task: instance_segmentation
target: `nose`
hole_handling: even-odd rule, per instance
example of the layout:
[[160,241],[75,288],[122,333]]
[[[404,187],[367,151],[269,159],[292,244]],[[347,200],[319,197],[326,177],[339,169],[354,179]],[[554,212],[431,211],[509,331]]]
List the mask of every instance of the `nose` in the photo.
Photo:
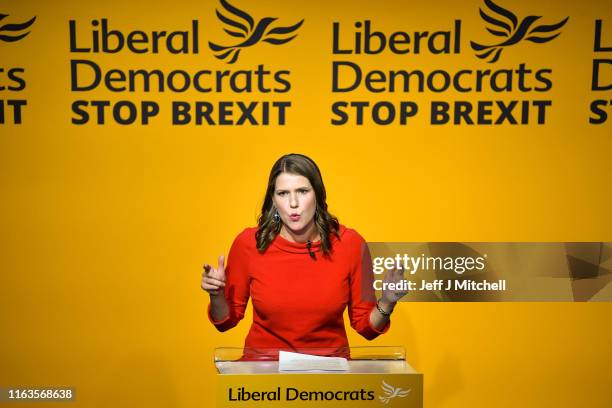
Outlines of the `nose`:
[[290,203],[289,203],[291,208],[297,208],[299,205],[297,194],[296,195],[295,193],[290,195]]

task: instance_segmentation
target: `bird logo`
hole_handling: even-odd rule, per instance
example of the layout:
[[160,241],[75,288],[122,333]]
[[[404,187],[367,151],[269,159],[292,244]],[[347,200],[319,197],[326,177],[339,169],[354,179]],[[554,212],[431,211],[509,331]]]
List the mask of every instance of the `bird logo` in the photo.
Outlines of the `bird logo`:
[[261,41],[276,45],[287,43],[297,36],[295,33],[303,23],[303,19],[294,25],[286,27],[272,27],[272,23],[278,18],[266,17],[256,22],[248,13],[233,6],[225,0],[219,0],[226,14],[216,9],[216,16],[227,26],[223,30],[232,37],[241,38],[241,42],[235,45],[228,46],[224,46],[209,42],[210,49],[215,53],[215,57],[221,60],[225,60],[229,64],[233,64],[237,60],[241,50],[246,47],[252,46]]
[[[23,31],[28,29],[32,25],[36,19],[36,17],[34,17],[29,20],[23,23],[19,23],[15,24],[11,23],[5,24],[0,25],[0,41],[9,42],[15,42],[27,36],[31,31],[23,32]],[[0,14],[0,22],[4,19],[10,15],[4,14]]]
[[384,404],[388,404],[390,400],[396,397],[402,398],[407,397],[411,390],[412,389],[404,390],[401,388],[392,386],[388,384],[382,379],[382,383],[381,387],[384,391],[384,395],[379,397],[380,401]]
[[505,38],[502,42],[492,45],[484,45],[471,41],[471,47],[476,52],[476,56],[481,59],[489,59],[488,62],[493,63],[498,60],[504,48],[518,43],[523,40],[530,41],[536,43],[547,43],[561,34],[557,31],[565,25],[569,18],[567,17],[558,23],[549,25],[541,25],[533,26],[535,22],[542,17],[530,15],[526,17],[519,23],[517,16],[510,11],[501,7],[490,0],[483,1],[490,10],[489,14],[486,13],[479,7],[480,17],[495,28],[486,27],[487,31],[495,36]]

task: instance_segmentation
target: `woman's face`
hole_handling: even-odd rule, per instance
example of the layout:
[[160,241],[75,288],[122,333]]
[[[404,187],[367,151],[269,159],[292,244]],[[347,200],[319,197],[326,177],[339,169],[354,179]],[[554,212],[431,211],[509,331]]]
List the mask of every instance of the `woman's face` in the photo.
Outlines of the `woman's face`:
[[282,221],[286,228],[297,234],[306,232],[308,227],[312,225],[316,208],[316,198],[314,190],[309,181],[306,177],[295,174],[283,172],[276,178],[275,189],[273,196],[273,202],[278,211]]

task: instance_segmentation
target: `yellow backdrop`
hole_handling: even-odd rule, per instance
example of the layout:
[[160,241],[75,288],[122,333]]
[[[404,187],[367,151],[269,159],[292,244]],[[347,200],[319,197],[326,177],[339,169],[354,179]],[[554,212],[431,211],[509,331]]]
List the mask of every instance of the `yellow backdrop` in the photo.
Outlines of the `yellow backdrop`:
[[[610,178],[612,143],[610,122],[589,124],[591,100],[610,100],[610,91],[591,92],[592,59],[610,57],[610,52],[593,52],[595,20],[603,20],[603,43],[612,44],[612,7],[610,1],[498,1],[519,16],[540,15],[542,24],[554,24],[570,16],[557,39],[542,44],[525,41],[506,47],[495,64],[476,58],[469,40],[492,45],[496,40],[477,11],[485,2],[347,1],[286,2],[234,0],[230,2],[258,19],[278,16],[278,27],[305,20],[295,39],[283,45],[260,43],[243,50],[235,65],[214,58],[207,43],[236,44],[215,15],[219,1],[48,1],[3,2],[0,13],[10,15],[0,23],[21,23],[37,16],[25,39],[0,43],[0,86],[15,85],[6,75],[10,68],[24,68],[25,90],[0,90],[0,100],[27,100],[21,124],[0,124],[1,306],[0,386],[75,386],[78,407],[205,407],[214,404],[213,347],[241,345],[251,322],[250,306],[244,321],[230,332],[219,334],[206,318],[207,295],[199,288],[202,264],[227,251],[237,232],[255,224],[270,167],[281,154],[299,152],[313,157],[323,172],[331,212],[371,241],[612,241]],[[425,374],[425,407],[610,407],[611,303],[401,303],[393,314],[391,331],[370,343],[351,332],[351,345],[404,345],[411,365]],[[421,92],[370,93],[361,88],[348,94],[331,93],[332,61],[353,61],[364,69],[401,70],[515,69],[523,62],[533,69],[551,69],[552,88],[545,92]],[[255,70],[260,63],[271,71],[290,70],[291,91],[285,93],[181,92],[112,92],[102,87],[88,92],[71,92],[70,60],[89,59],[107,69],[214,70]],[[339,21],[348,42],[354,22],[367,20],[385,33],[452,30],[455,19],[463,21],[459,54],[421,54],[332,55],[332,24]],[[100,54],[70,52],[69,20],[76,20],[81,44],[91,43],[92,20],[105,18],[120,31],[189,30],[193,19],[199,22],[199,53],[173,55],[168,52]],[[552,100],[544,124],[514,125],[431,125],[427,117],[430,101],[533,100]],[[172,125],[169,107],[172,101],[291,101],[286,125],[245,126]],[[149,125],[72,124],[74,100],[156,100],[162,109]],[[409,124],[332,126],[331,103],[342,101],[416,101],[421,111]],[[610,83],[609,65],[602,67],[602,79]]]

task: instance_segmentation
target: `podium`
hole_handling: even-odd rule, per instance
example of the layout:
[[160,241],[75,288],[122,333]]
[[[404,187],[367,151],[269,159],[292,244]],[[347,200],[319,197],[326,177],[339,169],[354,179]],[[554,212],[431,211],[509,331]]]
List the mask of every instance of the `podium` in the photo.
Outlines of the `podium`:
[[[268,407],[272,406],[287,407],[387,407],[423,408],[423,374],[417,372],[407,363],[404,347],[373,347],[286,349],[250,349],[221,347],[214,350],[214,360],[217,371],[217,385],[216,400],[218,408],[233,407]],[[279,371],[278,355],[280,350],[320,356],[340,356],[348,359],[348,371]]]

